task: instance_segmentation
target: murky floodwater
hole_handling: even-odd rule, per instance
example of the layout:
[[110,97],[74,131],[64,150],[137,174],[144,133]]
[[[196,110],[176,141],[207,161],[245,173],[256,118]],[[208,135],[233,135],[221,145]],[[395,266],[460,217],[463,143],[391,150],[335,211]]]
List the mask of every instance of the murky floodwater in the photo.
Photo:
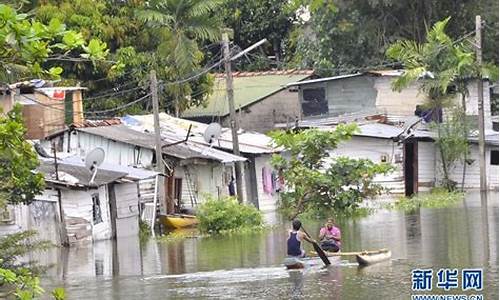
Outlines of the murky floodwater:
[[[246,235],[191,239],[173,243],[158,243],[153,240],[141,247],[137,239],[120,240],[116,242],[100,242],[87,247],[73,248],[68,251],[54,250],[45,261],[57,264],[42,281],[47,290],[62,285],[66,290],[70,299],[322,299],[411,299],[411,270],[417,268],[432,268],[436,271],[440,268],[482,268],[484,272],[484,290],[476,293],[484,295],[484,299],[498,299],[498,248],[499,242],[498,193],[490,193],[487,206],[481,206],[478,194],[469,194],[466,202],[451,208],[441,209],[424,209],[410,214],[397,211],[380,211],[364,219],[347,221],[340,224],[343,236],[343,252],[364,249],[391,248],[393,256],[391,261],[360,269],[357,265],[347,260],[338,260],[328,269],[313,266],[302,271],[286,271],[281,264],[285,255],[286,224],[268,232]],[[305,224],[310,233],[319,229],[318,224]],[[460,288],[447,293],[463,294]]]

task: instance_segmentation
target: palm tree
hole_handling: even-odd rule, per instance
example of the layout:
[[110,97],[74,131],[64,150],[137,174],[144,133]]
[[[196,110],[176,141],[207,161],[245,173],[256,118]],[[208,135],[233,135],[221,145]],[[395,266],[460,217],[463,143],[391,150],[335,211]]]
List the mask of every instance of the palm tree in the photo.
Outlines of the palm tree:
[[[219,21],[215,16],[215,11],[221,4],[221,0],[154,0],[148,2],[147,6],[137,12],[137,17],[153,29],[160,40],[153,57],[162,68],[158,72],[159,77],[167,81],[175,81],[186,77],[198,69],[204,57],[197,43],[204,41],[213,41],[219,39]],[[165,92],[169,98],[173,100],[175,115],[178,116],[180,111],[190,104],[190,96],[193,92],[193,87],[188,83],[179,83],[181,84],[170,85]]]
[[[457,44],[446,34],[445,30],[450,18],[437,22],[427,33],[426,42],[422,44],[407,40],[395,42],[387,51],[387,56],[403,63],[405,67],[405,73],[393,82],[393,89],[400,90],[417,81],[420,83],[420,88],[427,96],[429,107],[436,113],[445,107],[453,106],[452,100],[455,92],[461,94],[462,98],[461,109],[462,116],[465,120],[466,111],[465,100],[468,93],[468,83],[470,79],[477,78],[479,71],[475,64],[474,53],[463,44]],[[469,130],[463,121],[462,141],[458,143],[466,146],[452,149],[443,144],[442,129],[439,119],[433,118],[436,122],[438,145],[440,153],[445,185],[449,190],[454,186],[449,179],[448,169],[453,162],[453,158],[458,156],[448,152],[458,151],[462,152],[463,158],[462,190],[465,176],[466,160],[468,151],[467,140]],[[453,85],[456,91],[452,90]]]

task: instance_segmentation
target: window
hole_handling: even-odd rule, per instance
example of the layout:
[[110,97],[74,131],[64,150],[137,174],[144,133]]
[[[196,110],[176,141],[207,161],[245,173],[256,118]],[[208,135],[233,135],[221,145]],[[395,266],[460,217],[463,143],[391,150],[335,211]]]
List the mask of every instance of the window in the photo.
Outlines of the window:
[[313,88],[311,89],[304,89],[302,95],[303,97],[302,106],[303,116],[312,116],[326,114],[328,113],[328,103],[325,97],[325,88]]
[[499,151],[497,150],[491,150],[490,155],[490,164],[493,165],[499,165]]
[[93,209],[93,220],[94,224],[97,224],[103,222],[102,218],[102,214],[100,205],[99,194],[94,194],[92,195]]

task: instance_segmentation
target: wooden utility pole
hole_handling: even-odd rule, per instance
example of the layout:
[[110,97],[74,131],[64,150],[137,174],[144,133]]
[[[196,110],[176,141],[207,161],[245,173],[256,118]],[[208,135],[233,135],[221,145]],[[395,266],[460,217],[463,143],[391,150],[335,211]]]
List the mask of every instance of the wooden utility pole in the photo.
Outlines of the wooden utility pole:
[[[483,84],[482,75],[480,72],[477,84],[478,100],[478,120],[479,142],[479,156],[480,178],[480,190],[482,195],[487,189],[486,169],[485,156],[485,143],[484,120],[484,111],[483,88]],[[477,15],[475,21],[475,30],[476,32],[475,37],[476,55],[477,63],[480,70],[482,63],[482,45],[481,26],[482,28],[481,20],[481,16]]]
[[[60,241],[62,246],[67,247],[69,246],[69,238],[68,238],[66,226],[64,212],[62,205],[62,195],[61,191],[58,187],[57,190],[58,202],[60,225]],[[59,181],[58,167],[57,150],[55,142],[52,142],[52,146],[54,162],[54,165],[56,181],[60,182]]]
[[[231,59],[229,49],[229,41],[228,32],[224,31],[222,35],[223,51],[224,57],[224,61],[226,77],[226,88],[229,108],[230,116],[230,122],[232,134],[233,149],[233,153],[238,156],[240,156],[238,136],[239,123],[236,117],[235,107],[234,103],[234,99],[233,80],[231,68]],[[238,161],[235,164],[235,175],[238,201],[241,203],[243,202],[243,184],[242,163]]]
[[[156,170],[163,177],[165,173],[165,168],[162,155],[162,146],[160,130],[159,115],[159,107],[158,84],[155,70],[150,70],[150,88],[152,100],[153,108],[155,143]],[[157,191],[158,203],[164,203],[166,208],[167,213],[173,213],[169,209],[169,204],[166,200],[165,193],[165,187],[164,180],[157,180],[156,183],[158,186]],[[154,207],[155,211],[158,208]],[[154,231],[153,227],[151,231]]]

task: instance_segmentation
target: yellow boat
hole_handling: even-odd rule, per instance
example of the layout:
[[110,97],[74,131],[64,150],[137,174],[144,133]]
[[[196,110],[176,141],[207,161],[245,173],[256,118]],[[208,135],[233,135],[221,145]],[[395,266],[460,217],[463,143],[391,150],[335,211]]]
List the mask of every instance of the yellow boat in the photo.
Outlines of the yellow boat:
[[196,216],[183,214],[174,214],[172,215],[160,215],[160,222],[165,226],[170,229],[178,229],[192,227],[196,226],[199,222]]

